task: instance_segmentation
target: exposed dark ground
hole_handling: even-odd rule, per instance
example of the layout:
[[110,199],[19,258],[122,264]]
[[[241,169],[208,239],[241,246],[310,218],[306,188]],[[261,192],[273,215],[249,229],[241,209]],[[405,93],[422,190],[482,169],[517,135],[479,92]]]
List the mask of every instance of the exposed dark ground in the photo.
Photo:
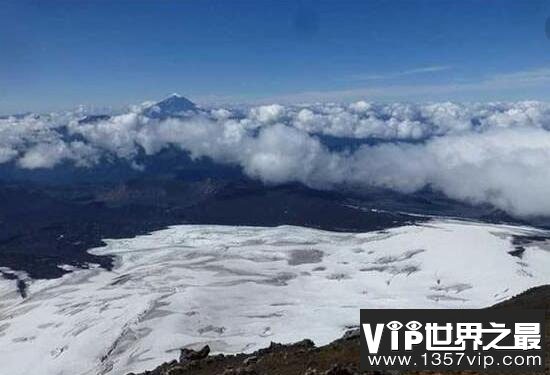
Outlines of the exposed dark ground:
[[[113,266],[111,257],[90,255],[86,250],[103,245],[102,238],[127,238],[177,224],[207,224],[273,226],[288,224],[337,231],[365,231],[378,230],[427,220],[426,217],[401,213],[406,212],[418,214],[454,216],[486,221],[523,223],[489,207],[471,206],[451,200],[429,191],[406,195],[379,189],[361,190],[360,195],[351,187],[337,191],[319,191],[296,184],[269,186],[244,178],[231,168],[213,170],[211,165],[191,164],[175,173],[160,170],[155,174],[144,176],[119,175],[120,179],[109,175],[103,179],[95,182],[86,176],[72,184],[66,182],[42,181],[39,173],[30,181],[11,180],[0,183],[0,267],[7,267],[14,271],[25,271],[30,278],[39,279],[57,278],[68,272],[57,266],[62,265],[85,267],[92,262],[109,269]],[[18,278],[16,274],[5,271],[0,276]],[[18,287],[24,295],[25,283],[21,279]]]
[[[356,334],[350,337],[338,339],[326,346],[316,348],[311,341],[305,340],[298,343],[286,345],[272,343],[270,347],[263,349],[251,354],[224,355],[210,356],[204,359],[181,363],[177,361],[166,363],[153,370],[145,372],[139,375],[212,375],[217,374],[234,375],[238,374],[247,375],[259,374],[310,375],[336,375],[359,374],[359,338]],[[535,288],[491,308],[515,308],[542,309],[546,310],[546,366],[545,371],[539,374],[550,374],[550,285]],[[388,372],[387,374],[439,374],[443,373],[466,374],[475,375],[479,372]],[[387,373],[381,372],[365,372],[365,374],[373,374],[383,375]]]
[[[107,160],[93,168],[76,168],[69,164],[57,166],[51,169],[26,170],[10,164],[0,165],[0,268],[6,267],[14,271],[25,271],[30,278],[57,278],[68,272],[57,266],[62,265],[85,267],[92,262],[108,269],[112,267],[111,257],[90,255],[87,250],[101,245],[104,238],[127,238],[177,224],[213,224],[261,226],[296,225],[335,231],[365,231],[378,230],[428,220],[420,215],[453,216],[485,221],[550,226],[549,218],[534,218],[529,222],[518,220],[489,206],[474,206],[451,200],[428,189],[412,194],[402,194],[383,189],[347,186],[334,191],[319,191],[296,184],[269,186],[246,178],[238,167],[215,164],[209,159],[193,160],[184,152],[174,147],[169,147],[153,157],[142,155],[137,157],[138,164],[144,167],[145,171],[134,168],[125,159]],[[19,279],[16,273],[5,271],[0,276]],[[24,295],[25,283],[20,279],[19,288]],[[521,256],[520,248],[516,256]]]
[[365,212],[345,205],[346,198],[336,193],[320,192],[296,186],[288,186],[269,188],[247,181],[230,181],[206,179],[199,181],[157,180],[136,180],[114,185],[89,185],[70,187],[60,186],[50,187],[38,186],[0,185],[0,265],[15,270],[26,271],[31,278],[56,278],[67,272],[57,267],[63,263],[84,268],[87,263],[97,263],[109,270],[113,261],[109,258],[91,255],[86,250],[102,245],[103,238],[124,238],[153,231],[170,225],[187,223],[270,226],[289,224],[334,230],[361,231],[382,229],[422,219],[396,213],[381,213]]

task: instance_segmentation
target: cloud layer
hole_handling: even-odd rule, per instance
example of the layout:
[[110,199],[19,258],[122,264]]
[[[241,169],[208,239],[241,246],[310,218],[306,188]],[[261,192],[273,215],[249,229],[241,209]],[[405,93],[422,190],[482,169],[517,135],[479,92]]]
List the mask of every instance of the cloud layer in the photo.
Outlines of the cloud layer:
[[[162,120],[147,117],[139,106],[126,113],[89,123],[81,123],[81,112],[0,118],[0,164],[11,163],[17,167],[27,169],[50,168],[67,161],[82,169],[118,158],[133,162],[141,152],[152,155],[169,146],[175,146],[188,153],[194,158],[208,157],[220,163],[240,166],[247,175],[272,184],[297,181],[316,188],[330,189],[345,184],[361,187],[378,186],[411,193],[428,185],[452,198],[475,203],[489,203],[518,216],[550,215],[550,127],[550,104],[536,102],[477,104],[436,103],[423,105],[403,104],[376,104],[360,101],[349,105],[319,104],[303,106],[270,105],[241,109],[223,108],[204,110],[192,116]],[[326,146],[327,137],[371,141],[359,146],[335,150]]]

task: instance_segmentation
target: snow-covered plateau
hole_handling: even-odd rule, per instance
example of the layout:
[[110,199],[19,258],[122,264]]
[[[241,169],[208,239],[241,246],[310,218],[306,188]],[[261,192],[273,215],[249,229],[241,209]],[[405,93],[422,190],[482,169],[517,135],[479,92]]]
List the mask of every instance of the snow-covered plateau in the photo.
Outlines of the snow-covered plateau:
[[337,233],[299,227],[236,227],[205,225],[181,225],[130,239],[106,240],[107,246],[90,250],[95,254],[116,256],[117,262],[112,272],[92,265],[89,269],[80,269],[54,280],[30,280],[27,299],[20,297],[14,280],[0,280],[0,363],[2,375],[43,375],[120,374],[152,368],[164,360],[176,359],[180,347],[209,344],[214,352],[252,351],[273,342],[290,342],[309,337],[318,344],[325,344],[340,336],[347,327],[359,324],[359,308],[475,308],[489,306],[534,286],[550,283],[550,241],[539,240],[522,244],[524,251],[517,252],[514,236],[549,236],[547,232],[533,228],[439,219],[425,223],[366,233]]

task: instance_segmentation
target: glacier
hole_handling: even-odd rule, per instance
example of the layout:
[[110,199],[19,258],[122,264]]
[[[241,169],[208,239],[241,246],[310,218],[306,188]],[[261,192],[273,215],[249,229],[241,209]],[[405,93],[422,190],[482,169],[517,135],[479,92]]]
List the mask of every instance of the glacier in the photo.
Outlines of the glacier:
[[328,343],[359,322],[359,308],[478,308],[493,305],[531,287],[550,283],[550,241],[541,240],[524,243],[521,256],[512,256],[514,236],[543,238],[550,235],[547,231],[530,227],[492,224],[448,219],[435,219],[428,222],[366,233],[345,233],[290,226],[270,227],[243,227],[208,225],[180,225],[128,239],[105,240],[106,246],[89,250],[94,254],[115,256],[115,268],[111,272],[92,264],[86,269],[75,269],[61,278],[52,280],[28,280],[28,297],[21,299],[14,280],[0,280],[0,361],[3,372],[13,375],[41,374],[46,375],[123,374],[151,369],[161,362],[177,358],[180,347],[197,347],[208,343],[215,353],[250,352],[274,342],[292,342],[308,337],[320,345]]

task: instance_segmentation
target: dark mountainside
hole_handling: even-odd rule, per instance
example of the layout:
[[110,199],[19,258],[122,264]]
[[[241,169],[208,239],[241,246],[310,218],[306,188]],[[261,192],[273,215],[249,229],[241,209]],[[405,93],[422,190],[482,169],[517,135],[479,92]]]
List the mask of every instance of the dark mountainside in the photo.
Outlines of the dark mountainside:
[[350,206],[346,197],[336,193],[314,191],[300,186],[265,187],[261,184],[245,180],[235,181],[208,179],[197,181],[186,181],[174,179],[146,179],[132,180],[118,184],[105,184],[70,186],[50,186],[26,184],[0,184],[0,265],[15,271],[24,271],[32,278],[57,278],[68,272],[58,267],[63,264],[86,268],[88,263],[96,263],[107,269],[111,268],[113,259],[89,254],[86,250],[103,245],[102,238],[125,238],[143,234],[175,224],[209,224],[273,226],[286,224],[312,227],[330,230],[355,231],[377,230],[424,220],[420,218],[397,213],[363,211]]
[[[293,225],[336,231],[374,231],[429,220],[425,215],[453,216],[492,222],[504,222],[525,224],[489,207],[470,206],[450,200],[427,190],[409,196],[378,189],[371,189],[358,194],[344,189],[338,192],[313,190],[297,183],[278,186],[266,186],[259,182],[234,175],[235,171],[215,170],[207,161],[171,174],[161,170],[158,174],[105,182],[54,185],[37,182],[0,182],[0,267],[7,267],[14,271],[25,271],[30,278],[39,279],[58,278],[67,272],[58,265],[86,267],[92,262],[110,270],[112,263],[111,257],[90,255],[88,249],[104,245],[102,240],[108,238],[128,238],[178,224],[208,224],[264,226]],[[3,272],[0,276],[18,278],[15,273]],[[25,281],[19,280],[19,289],[24,295]],[[521,246],[526,240],[518,240],[518,256],[521,256]]]
[[[151,371],[146,371],[138,375],[213,375],[217,374],[234,375],[276,374],[295,375],[350,375],[363,373],[375,375],[393,374],[397,372],[359,372],[359,342],[358,329],[347,332],[343,337],[323,347],[315,347],[314,343],[307,339],[297,343],[287,345],[272,343],[269,347],[250,354],[204,356],[200,359],[187,358],[180,362],[176,361],[165,363]],[[540,309],[546,310],[546,369],[542,374],[550,374],[550,286],[540,286],[527,291],[509,300],[492,307],[493,308],[513,308]],[[400,372],[404,374],[439,374],[435,372]],[[479,372],[444,372],[447,373],[475,375]]]
[[178,94],[174,93],[160,102],[157,103],[149,107],[144,110],[144,114],[149,117],[154,118],[161,119],[165,119],[171,117],[175,117],[184,116],[188,113],[197,111],[198,107],[192,102],[186,98]]

